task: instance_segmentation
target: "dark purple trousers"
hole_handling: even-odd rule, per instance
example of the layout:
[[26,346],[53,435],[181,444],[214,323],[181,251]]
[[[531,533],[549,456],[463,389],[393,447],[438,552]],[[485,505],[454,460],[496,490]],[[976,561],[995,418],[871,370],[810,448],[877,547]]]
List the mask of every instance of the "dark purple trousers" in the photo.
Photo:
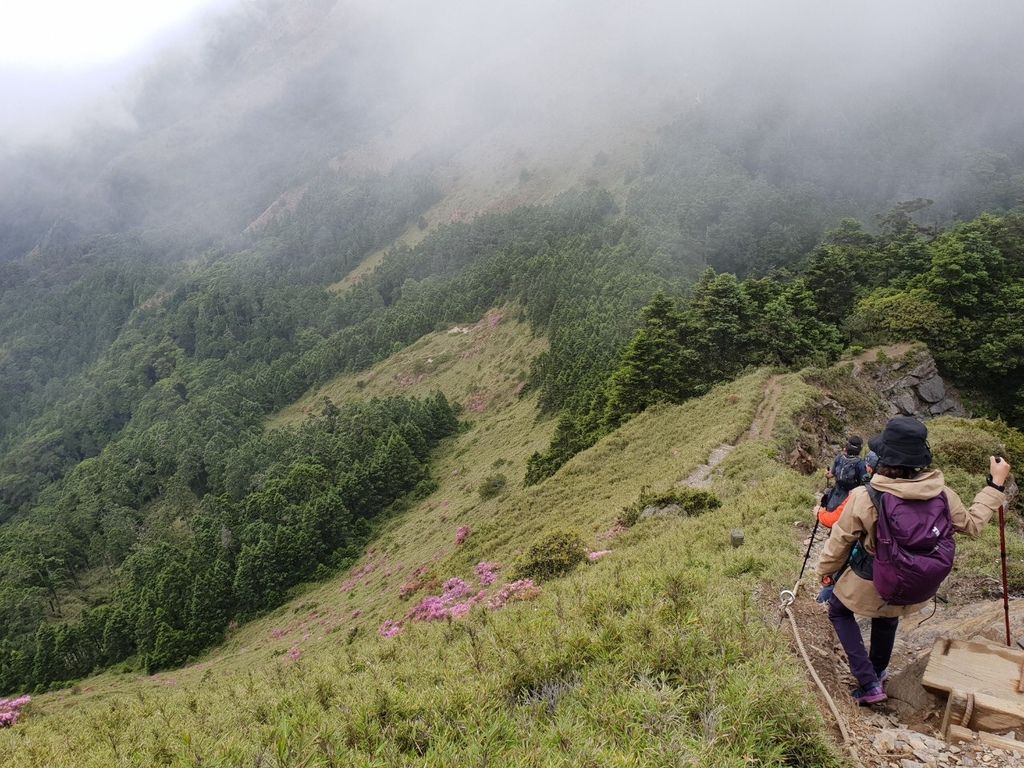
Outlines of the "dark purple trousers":
[[872,618],[871,623],[870,652],[866,649],[859,625],[854,614],[833,594],[829,601],[829,617],[847,656],[852,674],[863,688],[879,683],[879,677],[889,664],[894,645],[899,619],[895,617],[891,618]]

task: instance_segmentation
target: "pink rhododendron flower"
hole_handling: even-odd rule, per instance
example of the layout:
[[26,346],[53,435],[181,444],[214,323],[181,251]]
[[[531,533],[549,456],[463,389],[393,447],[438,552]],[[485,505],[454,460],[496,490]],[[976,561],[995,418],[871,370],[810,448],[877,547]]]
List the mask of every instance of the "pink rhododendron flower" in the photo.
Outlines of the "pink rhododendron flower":
[[460,578],[455,577],[447,580],[443,586],[444,597],[447,602],[451,602],[459,599],[467,595],[472,591],[469,585]]
[[464,543],[471,533],[470,527],[466,526],[461,526],[456,530],[455,544],[460,545]]
[[27,695],[11,699],[0,699],[0,727],[9,727],[16,724],[21,714],[21,709],[31,702],[31,697]]
[[289,630],[282,628],[276,628],[270,631],[270,637],[273,639],[279,639],[285,636],[289,633]]
[[379,635],[383,638],[391,639],[401,633],[402,629],[401,623],[388,619],[379,627]]
[[628,529],[621,525],[617,524],[607,531],[597,536],[597,540],[609,541],[617,537],[623,533]]
[[288,658],[293,662],[297,662],[302,656],[302,650],[296,646],[292,646],[287,653]]
[[532,579],[524,579],[507,584],[488,600],[488,607],[495,610],[503,608],[507,603],[516,601],[533,599],[540,594],[540,588],[536,586]]
[[477,414],[486,411],[487,405],[487,401],[484,395],[478,393],[471,396],[465,405],[465,408],[468,412]]
[[481,601],[486,593],[482,590],[473,595],[469,600],[462,602],[464,598],[471,595],[473,591],[469,584],[460,578],[455,577],[449,579],[444,583],[442,594],[429,596],[425,598],[409,612],[408,618],[413,621],[435,621],[453,618],[460,618],[466,614],[471,606]]
[[500,564],[491,562],[480,562],[475,566],[474,571],[481,586],[489,586],[495,583],[497,579],[497,571],[500,570]]
[[592,551],[587,553],[587,557],[590,562],[596,562],[611,553],[611,550],[600,550],[596,551]]
[[362,611],[357,609],[358,610],[353,611],[350,617],[351,619],[355,619],[359,618],[362,614]]

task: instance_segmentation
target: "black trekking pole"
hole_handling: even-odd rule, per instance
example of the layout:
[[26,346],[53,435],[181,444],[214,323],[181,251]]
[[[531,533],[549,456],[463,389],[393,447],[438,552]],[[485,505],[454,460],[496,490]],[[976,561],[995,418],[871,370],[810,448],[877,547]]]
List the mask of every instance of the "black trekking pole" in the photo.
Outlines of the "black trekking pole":
[[1000,537],[1000,551],[1002,574],[1002,582],[1004,617],[1006,646],[1011,647],[1011,641],[1008,590],[1007,557],[1005,538],[1005,519],[1004,506],[1000,505],[998,512],[999,517]]
[[[815,544],[816,534],[820,525],[820,519],[815,509],[815,523],[813,527],[811,535],[797,582],[801,581],[805,571],[814,542]],[[821,497],[822,506],[824,506],[830,487],[828,483]]]
[[820,521],[816,515],[815,523],[813,527],[811,536],[807,548],[799,576],[797,581],[800,582],[804,574],[811,550],[815,540],[817,531],[820,525]]

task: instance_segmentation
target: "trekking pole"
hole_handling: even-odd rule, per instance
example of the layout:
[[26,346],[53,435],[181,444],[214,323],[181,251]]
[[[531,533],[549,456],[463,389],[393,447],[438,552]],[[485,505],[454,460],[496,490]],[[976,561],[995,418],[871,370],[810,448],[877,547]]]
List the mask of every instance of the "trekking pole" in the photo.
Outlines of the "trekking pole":
[[[798,584],[802,580],[816,536],[818,530],[820,525],[820,519],[817,514],[817,508],[815,511],[815,521],[800,572],[797,581]],[[828,492],[831,485],[827,482],[825,490],[822,494],[823,501]]]
[[[1004,617],[1006,646],[1011,647],[1011,641],[1008,590],[1007,555],[1005,532],[1005,516],[1004,505],[1000,505],[998,512],[1000,539],[1000,551]],[[1000,457],[996,457],[996,463],[1001,461]]]
[[1007,647],[1010,647],[1010,584],[1007,578],[1007,517],[1000,503],[999,508],[999,559],[1002,564],[1002,616],[1007,628]]
[[820,521],[816,515],[815,523],[813,527],[811,536],[807,548],[803,562],[797,582],[801,581],[804,574],[815,539],[817,531],[820,525]]

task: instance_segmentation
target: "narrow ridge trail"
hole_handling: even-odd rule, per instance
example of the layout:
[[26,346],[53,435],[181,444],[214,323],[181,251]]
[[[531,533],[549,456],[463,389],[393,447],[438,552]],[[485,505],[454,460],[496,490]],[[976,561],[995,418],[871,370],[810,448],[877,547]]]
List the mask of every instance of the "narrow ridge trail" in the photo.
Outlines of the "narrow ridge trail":
[[764,395],[756,411],[750,427],[735,443],[723,443],[711,452],[706,463],[698,467],[684,480],[676,484],[699,489],[708,489],[711,484],[711,473],[740,443],[770,437],[774,429],[779,410],[782,391],[780,375],[772,375],[766,383]]

